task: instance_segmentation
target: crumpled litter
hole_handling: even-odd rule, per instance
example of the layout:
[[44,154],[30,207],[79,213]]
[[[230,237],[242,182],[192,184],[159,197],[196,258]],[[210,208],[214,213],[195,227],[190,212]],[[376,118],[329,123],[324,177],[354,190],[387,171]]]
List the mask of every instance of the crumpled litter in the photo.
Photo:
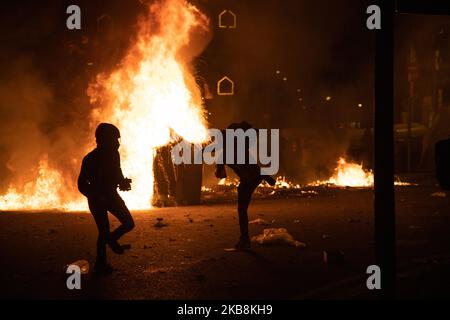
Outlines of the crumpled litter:
[[306,244],[302,242],[295,240],[292,235],[288,233],[287,229],[283,228],[267,228],[269,229],[264,229],[262,234],[252,237],[252,241],[256,242],[262,245],[291,245],[297,248],[305,248]]

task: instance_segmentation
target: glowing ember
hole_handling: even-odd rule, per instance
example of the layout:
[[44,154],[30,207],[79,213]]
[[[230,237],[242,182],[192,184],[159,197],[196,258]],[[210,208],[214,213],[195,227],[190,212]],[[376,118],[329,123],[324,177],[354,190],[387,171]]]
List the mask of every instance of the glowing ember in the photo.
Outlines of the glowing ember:
[[[287,179],[285,176],[279,176],[277,177],[276,178],[276,182],[274,186],[271,186],[264,181],[259,185],[259,187],[263,187],[277,189],[288,189],[292,188],[296,189],[300,189],[302,187],[298,184],[295,184]],[[239,180],[235,178],[234,179],[224,178],[219,180],[218,185],[227,186],[238,186],[239,184]],[[208,189],[209,192],[210,188],[204,187],[203,186],[204,190]]]
[[[285,176],[279,176],[276,178],[276,182],[273,188],[278,189],[289,189],[293,188],[296,189],[300,189],[300,185],[299,184],[295,184],[288,180],[287,179]],[[268,184],[264,182],[264,186],[269,186]]]
[[397,186],[418,186],[418,184],[416,183],[405,182],[401,181],[398,177],[397,179],[398,180],[394,182],[394,185]]

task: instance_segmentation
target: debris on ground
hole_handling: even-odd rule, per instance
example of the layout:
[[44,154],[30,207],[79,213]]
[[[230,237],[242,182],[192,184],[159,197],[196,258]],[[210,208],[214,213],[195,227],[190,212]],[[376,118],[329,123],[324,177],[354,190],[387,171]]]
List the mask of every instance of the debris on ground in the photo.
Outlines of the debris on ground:
[[89,268],[89,263],[87,260],[81,259],[80,259],[68,265],[66,265],[65,269],[67,273],[67,269],[71,266],[77,266],[80,268],[81,274],[88,274],[89,272],[90,266]]
[[431,196],[434,197],[446,197],[446,193],[444,192],[434,192],[436,193],[432,193]]
[[155,228],[159,228],[166,227],[167,225],[167,223],[163,222],[163,218],[157,218],[157,222],[154,225]]
[[294,220],[294,223],[300,223],[300,220]]
[[250,220],[249,224],[255,224],[259,225],[268,226],[269,224],[266,220],[259,218],[256,219],[251,221]]
[[153,274],[158,273],[162,274],[167,273],[173,271],[175,271],[175,268],[173,267],[150,267],[145,270],[144,269],[144,273],[149,273]]
[[306,247],[306,244],[298,241],[293,238],[293,236],[288,233],[287,229],[283,228],[267,228],[269,229],[264,229],[262,234],[257,236],[252,237],[252,241],[256,242],[263,245],[268,245],[277,244],[281,245],[285,244],[294,246],[297,248],[302,248]]

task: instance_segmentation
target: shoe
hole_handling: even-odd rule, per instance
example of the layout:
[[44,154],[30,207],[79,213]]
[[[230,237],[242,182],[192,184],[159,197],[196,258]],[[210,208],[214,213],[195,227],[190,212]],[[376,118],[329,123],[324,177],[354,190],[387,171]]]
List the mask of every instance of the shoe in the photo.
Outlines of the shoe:
[[117,240],[116,241],[112,241],[108,243],[109,246],[114,253],[119,254],[123,254],[125,250],[124,250],[123,246],[120,245]]
[[251,248],[250,238],[241,238],[237,244],[235,246],[236,249],[239,250],[246,250]]
[[111,265],[105,262],[106,263],[100,263],[96,262],[94,266],[94,271],[93,269],[94,274],[101,275],[109,274],[113,272],[114,269],[113,269]]

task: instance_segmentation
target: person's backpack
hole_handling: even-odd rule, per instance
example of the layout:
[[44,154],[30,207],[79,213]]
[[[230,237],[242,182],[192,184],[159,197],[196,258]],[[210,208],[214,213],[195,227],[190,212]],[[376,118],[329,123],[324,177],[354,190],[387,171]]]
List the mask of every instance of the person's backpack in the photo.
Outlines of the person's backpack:
[[439,141],[435,144],[435,159],[436,173],[436,177],[441,188],[446,190],[450,190],[450,139],[447,139]]

